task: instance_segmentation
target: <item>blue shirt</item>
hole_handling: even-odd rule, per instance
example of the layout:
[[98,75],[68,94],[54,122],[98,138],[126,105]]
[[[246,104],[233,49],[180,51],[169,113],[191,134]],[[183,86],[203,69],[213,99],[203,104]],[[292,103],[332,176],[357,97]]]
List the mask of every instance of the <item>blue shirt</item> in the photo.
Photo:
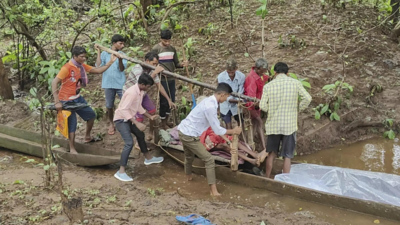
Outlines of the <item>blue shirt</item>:
[[[119,59],[117,59],[107,70],[103,72],[102,79],[102,88],[122,89],[125,83],[126,79],[126,77],[124,71],[120,71],[119,66]],[[110,61],[111,55],[110,53],[103,51],[100,56],[101,60],[101,65],[99,66],[104,66],[106,63]],[[127,67],[127,60],[123,59],[123,63],[125,70]],[[124,54],[123,52],[119,51],[119,53]]]
[[[236,92],[243,95],[244,89],[245,76],[242,72],[238,71],[235,72],[235,76],[233,80],[231,80],[231,79],[226,71],[224,71],[218,75],[218,83],[222,83],[223,82],[229,84],[234,92]],[[239,99],[232,96],[229,96],[226,102],[220,103],[220,113],[226,115],[229,111],[230,110],[233,116],[238,114],[238,108],[237,104],[229,103],[230,98],[231,99]]]

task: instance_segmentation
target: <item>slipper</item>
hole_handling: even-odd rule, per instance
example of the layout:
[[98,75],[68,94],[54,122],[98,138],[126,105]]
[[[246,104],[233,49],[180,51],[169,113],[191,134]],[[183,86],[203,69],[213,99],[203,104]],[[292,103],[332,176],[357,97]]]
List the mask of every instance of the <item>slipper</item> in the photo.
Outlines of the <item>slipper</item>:
[[102,139],[98,137],[94,137],[96,138],[92,138],[90,141],[86,141],[85,139],[85,143],[90,143],[95,142],[102,141]]
[[190,215],[185,217],[183,216],[176,216],[176,218],[179,222],[183,222],[187,224],[191,224],[206,225],[213,225],[210,221],[204,218],[203,217],[196,214],[192,214]]
[[110,135],[114,135],[115,133],[115,128],[111,131],[112,130],[108,129],[108,134]]

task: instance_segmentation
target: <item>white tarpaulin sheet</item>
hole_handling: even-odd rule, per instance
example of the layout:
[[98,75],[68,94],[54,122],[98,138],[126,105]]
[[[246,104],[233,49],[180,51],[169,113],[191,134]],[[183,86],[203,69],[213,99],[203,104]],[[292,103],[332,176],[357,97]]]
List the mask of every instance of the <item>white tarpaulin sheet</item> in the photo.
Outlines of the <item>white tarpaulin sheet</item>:
[[378,202],[400,206],[400,176],[391,174],[357,170],[337,167],[324,166],[312,164],[293,164],[289,174],[280,174],[275,176],[275,180],[284,182],[312,189],[339,195]]

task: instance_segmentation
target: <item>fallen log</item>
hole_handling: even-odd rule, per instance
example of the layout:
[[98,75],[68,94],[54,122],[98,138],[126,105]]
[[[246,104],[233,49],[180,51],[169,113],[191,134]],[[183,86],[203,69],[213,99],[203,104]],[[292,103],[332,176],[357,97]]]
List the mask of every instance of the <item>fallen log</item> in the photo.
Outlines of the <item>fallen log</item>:
[[[163,71],[162,73],[166,75],[189,83],[215,91],[216,87],[209,84],[208,84],[201,82],[182,76],[178,74],[167,71]],[[121,54],[121,58],[122,58],[134,63],[139,64],[143,67],[154,70],[156,68],[139,60]],[[259,102],[260,100],[256,98],[249,97],[238,93],[234,92],[230,95],[249,101],[254,102]],[[111,54],[114,54],[119,55],[119,53],[103,46],[96,44],[95,47],[97,46],[99,49],[107,52]]]

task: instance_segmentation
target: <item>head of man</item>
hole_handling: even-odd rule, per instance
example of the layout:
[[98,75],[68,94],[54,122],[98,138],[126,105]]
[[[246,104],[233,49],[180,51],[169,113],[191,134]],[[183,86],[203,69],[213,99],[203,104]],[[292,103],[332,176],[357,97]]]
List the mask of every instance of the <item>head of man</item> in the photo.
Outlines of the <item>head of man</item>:
[[223,83],[219,83],[215,92],[215,96],[216,96],[218,102],[221,103],[226,101],[229,96],[230,96],[233,91],[230,85],[222,82]]
[[148,52],[145,56],[145,61],[146,63],[151,65],[155,67],[159,64],[158,63],[159,57],[157,53],[152,52]]
[[287,64],[282,62],[279,62],[275,64],[274,69],[275,74],[273,75],[282,74],[286,74],[287,76],[289,69],[289,68]]
[[72,56],[75,61],[81,64],[83,64],[86,60],[86,53],[87,53],[85,49],[81,46],[74,46],[71,53],[72,53]]
[[164,29],[166,30],[162,30],[160,35],[161,41],[161,45],[165,47],[171,46],[169,45],[171,44],[172,32],[168,29]]
[[125,38],[122,36],[118,34],[114,34],[116,35],[113,35],[112,40],[111,38],[112,46],[113,50],[117,51],[121,51],[124,47],[125,42]]
[[228,59],[226,63],[226,71],[231,79],[233,80],[235,78],[235,74],[237,69],[237,63],[235,59],[231,58],[232,59]]
[[268,70],[268,63],[265,58],[260,58],[256,60],[255,65],[254,71],[260,76],[264,75]]
[[138,85],[140,90],[142,91],[146,91],[154,84],[154,80],[153,79],[149,74],[145,73],[144,73],[139,77],[138,81]]

